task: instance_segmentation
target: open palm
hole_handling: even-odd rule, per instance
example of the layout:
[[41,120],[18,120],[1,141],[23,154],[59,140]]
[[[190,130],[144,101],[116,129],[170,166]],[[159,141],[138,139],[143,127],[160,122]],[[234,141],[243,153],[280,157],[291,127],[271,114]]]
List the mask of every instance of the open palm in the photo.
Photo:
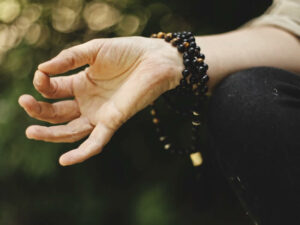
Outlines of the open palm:
[[[133,115],[151,103],[164,92],[175,87],[179,83],[181,67],[180,57],[176,50],[161,40],[138,37],[130,38],[96,39],[80,45],[64,50],[56,57],[40,65],[34,76],[34,86],[44,97],[53,99],[74,98],[73,100],[62,100],[52,104],[44,102],[39,102],[29,95],[22,95],[19,100],[20,104],[31,117],[55,124],[69,122],[66,124],[47,127],[35,125],[28,127],[26,134],[28,138],[52,142],[75,142],[89,135],[88,139],[76,149],[67,152],[60,157],[60,165],[70,165],[81,162],[94,155],[100,153],[105,144],[109,141],[116,130]],[[50,77],[54,75],[61,74],[87,64],[90,65],[78,73],[70,76]]]

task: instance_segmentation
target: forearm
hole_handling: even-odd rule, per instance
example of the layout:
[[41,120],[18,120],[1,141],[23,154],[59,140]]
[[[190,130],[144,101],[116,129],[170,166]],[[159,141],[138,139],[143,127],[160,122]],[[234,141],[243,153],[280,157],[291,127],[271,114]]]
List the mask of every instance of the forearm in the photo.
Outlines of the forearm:
[[210,67],[208,73],[211,79],[209,83],[210,88],[213,88],[217,83],[230,74],[237,71],[257,66],[268,66],[280,68],[300,74],[300,44],[299,39],[291,34],[278,28],[265,26],[267,27],[261,27],[242,29],[222,34],[197,37],[197,42],[206,56],[206,62]]

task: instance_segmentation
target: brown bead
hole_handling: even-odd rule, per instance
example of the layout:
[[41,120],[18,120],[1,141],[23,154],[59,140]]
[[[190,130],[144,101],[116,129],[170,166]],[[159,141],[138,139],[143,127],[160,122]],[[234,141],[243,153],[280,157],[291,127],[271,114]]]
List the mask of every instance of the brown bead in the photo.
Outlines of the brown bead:
[[164,147],[165,151],[166,150],[170,149],[171,145],[172,144],[165,144]]
[[154,116],[155,114],[156,116],[156,112],[153,108],[150,112],[150,114]]
[[167,138],[164,136],[162,136],[158,139],[162,142]]
[[173,36],[172,33],[168,33],[164,36],[170,38],[171,40]]
[[199,112],[193,111],[193,115],[195,116],[199,116],[200,115]]
[[203,158],[200,152],[197,152],[190,154],[190,158],[192,161],[192,163],[194,167],[201,166],[203,163]]
[[158,124],[159,122],[160,121],[156,118],[152,118],[154,119],[152,120],[154,124]]
[[158,38],[164,38],[165,37],[165,33],[163,32],[159,32],[157,35]]
[[153,34],[152,33],[151,38],[157,38],[157,34]]
[[199,63],[203,63],[205,61],[201,58],[197,58],[197,62]]
[[176,41],[178,41],[178,38],[174,38],[169,42],[174,46],[176,46]]
[[184,42],[183,44],[185,48],[188,48],[190,44],[188,42]]

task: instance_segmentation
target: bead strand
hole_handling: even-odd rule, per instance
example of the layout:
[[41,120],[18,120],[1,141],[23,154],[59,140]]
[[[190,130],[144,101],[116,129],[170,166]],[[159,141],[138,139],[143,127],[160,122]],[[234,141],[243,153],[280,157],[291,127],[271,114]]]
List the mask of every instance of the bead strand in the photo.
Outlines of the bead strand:
[[[184,32],[168,33],[160,32],[156,34],[152,34],[151,37],[163,39],[171,44],[178,49],[179,52],[182,53],[184,68],[182,72],[182,77],[179,84],[175,89],[168,92],[163,95],[168,107],[172,109],[175,113],[185,117],[191,118],[192,132],[191,138],[192,144],[186,148],[177,148],[163,132],[155,104],[151,104],[151,108],[150,113],[152,117],[153,124],[155,125],[159,140],[162,144],[164,149],[172,153],[183,154],[189,154],[194,166],[200,166],[203,160],[201,154],[198,150],[200,139],[199,135],[201,126],[200,101],[204,99],[208,90],[207,83],[209,80],[209,76],[207,75],[208,65],[204,62],[205,58],[205,55],[201,53],[201,48],[196,45],[195,38],[191,32],[182,31]],[[187,109],[182,109],[175,107],[175,103],[171,101],[170,93],[178,95],[195,97],[193,106]]]

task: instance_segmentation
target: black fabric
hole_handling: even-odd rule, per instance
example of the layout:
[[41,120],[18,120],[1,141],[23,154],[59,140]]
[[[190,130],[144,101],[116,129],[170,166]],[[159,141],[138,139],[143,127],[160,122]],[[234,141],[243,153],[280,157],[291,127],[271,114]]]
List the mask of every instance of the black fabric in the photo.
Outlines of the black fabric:
[[283,70],[273,68],[259,67],[237,72],[224,79],[214,90],[209,105],[208,122],[210,146],[222,171],[234,189],[247,211],[258,224],[265,225],[281,225],[300,224],[300,203],[299,199],[300,193],[300,99],[300,76]]

